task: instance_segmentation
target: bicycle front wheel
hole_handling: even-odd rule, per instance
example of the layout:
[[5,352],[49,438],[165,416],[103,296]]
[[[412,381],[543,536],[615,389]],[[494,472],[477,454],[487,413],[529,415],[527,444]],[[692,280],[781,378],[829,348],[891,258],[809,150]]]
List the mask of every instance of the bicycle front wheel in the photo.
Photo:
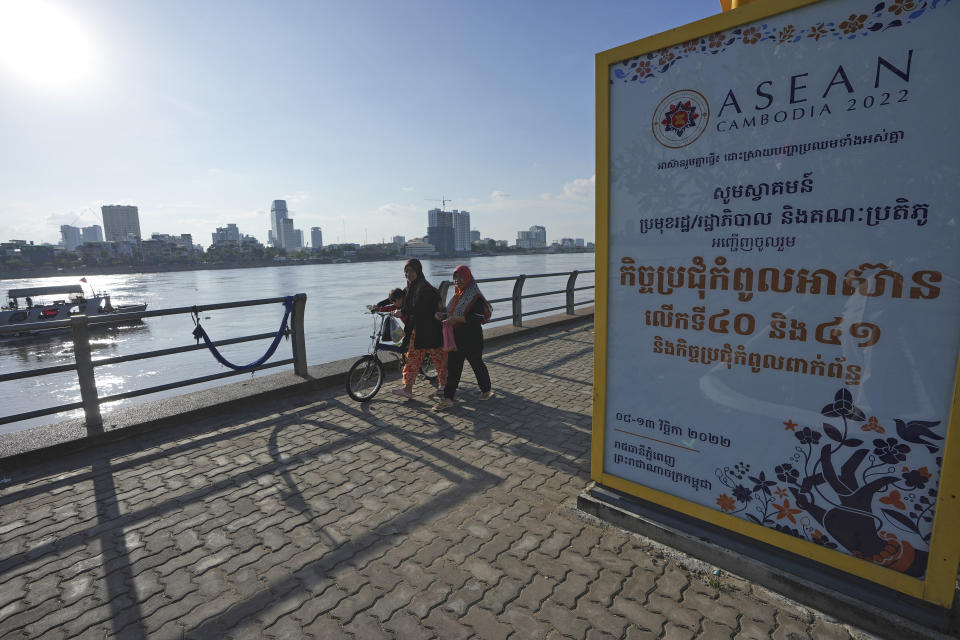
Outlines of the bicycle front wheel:
[[428,352],[424,357],[419,373],[427,380],[432,382],[437,379],[438,375],[432,358]]
[[351,398],[359,402],[364,402],[373,398],[381,388],[384,378],[383,364],[374,355],[367,355],[355,362],[349,370],[346,381],[346,391]]

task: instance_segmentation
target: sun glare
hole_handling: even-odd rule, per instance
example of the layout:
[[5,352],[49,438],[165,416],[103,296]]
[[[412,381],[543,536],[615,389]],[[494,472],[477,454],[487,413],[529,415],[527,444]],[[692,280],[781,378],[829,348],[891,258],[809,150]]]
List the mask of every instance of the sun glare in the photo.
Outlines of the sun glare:
[[36,86],[49,89],[68,89],[80,86],[92,79],[96,70],[96,59],[94,42],[82,23],[69,13],[53,3],[42,0],[0,0],[0,71],[4,71]]

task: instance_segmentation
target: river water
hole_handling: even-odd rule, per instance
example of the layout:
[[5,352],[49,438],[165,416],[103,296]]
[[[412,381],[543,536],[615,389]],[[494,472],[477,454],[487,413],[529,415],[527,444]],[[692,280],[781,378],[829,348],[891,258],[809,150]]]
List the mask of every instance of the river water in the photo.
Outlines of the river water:
[[[364,307],[385,297],[390,288],[404,286],[403,261],[392,261],[115,275],[89,277],[87,286],[111,294],[114,305],[145,301],[151,310],[285,296],[300,293],[307,293],[305,320],[308,365],[361,356],[368,351],[372,322]],[[226,371],[206,349],[95,368],[97,389],[100,397]],[[188,314],[148,318],[138,325],[92,331],[91,347],[94,360],[192,344],[194,324]],[[80,401],[80,391],[75,371],[0,383],[0,417]],[[470,258],[466,260],[477,279],[594,269],[594,254],[543,254]],[[69,333],[46,337],[0,341],[0,372],[5,373],[73,363],[72,341]],[[204,312],[200,321],[213,341],[278,330],[284,312],[281,304]],[[240,376],[101,405],[103,416],[118,408],[241,380]],[[257,360],[269,347],[269,339],[219,348],[230,363],[246,364]],[[0,280],[0,295],[13,288],[77,284],[79,276]],[[428,280],[435,285],[450,279],[457,262],[448,260],[424,260]],[[0,426],[0,434],[80,416],[83,412],[73,411]],[[566,276],[526,280],[523,294],[565,289]],[[524,300],[524,312],[563,305],[566,297],[559,295]],[[480,285],[488,299],[510,297],[513,281]],[[291,358],[290,342],[282,342],[270,361]],[[510,301],[494,304],[494,317],[511,314]],[[578,275],[577,286],[594,285],[593,273]],[[594,289],[577,292],[576,302],[594,299]],[[289,366],[256,374],[265,375],[293,367]]]

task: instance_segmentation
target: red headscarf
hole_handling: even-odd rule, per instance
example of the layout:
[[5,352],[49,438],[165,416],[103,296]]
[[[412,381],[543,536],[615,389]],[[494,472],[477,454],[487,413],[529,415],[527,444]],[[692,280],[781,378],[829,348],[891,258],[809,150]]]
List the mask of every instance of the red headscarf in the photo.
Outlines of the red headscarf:
[[465,265],[459,265],[454,271],[453,276],[463,281],[463,286],[455,285],[454,294],[448,306],[448,313],[453,316],[464,316],[478,298],[483,303],[483,323],[488,320],[492,311],[489,305],[483,297],[475,281],[469,268]]

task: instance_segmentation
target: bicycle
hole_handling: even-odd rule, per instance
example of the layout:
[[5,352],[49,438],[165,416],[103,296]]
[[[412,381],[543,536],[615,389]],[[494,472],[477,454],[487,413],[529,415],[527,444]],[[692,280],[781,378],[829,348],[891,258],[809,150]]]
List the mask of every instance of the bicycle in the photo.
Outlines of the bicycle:
[[[406,361],[406,353],[400,345],[383,342],[384,327],[391,313],[373,310],[373,333],[371,337],[371,344],[368,354],[357,360],[350,368],[346,380],[346,391],[353,400],[363,402],[371,400],[381,389],[385,375],[384,363],[380,358],[379,353],[391,353],[398,362],[398,368],[401,372]],[[427,353],[419,370],[419,375],[432,383],[438,377],[431,358]]]

